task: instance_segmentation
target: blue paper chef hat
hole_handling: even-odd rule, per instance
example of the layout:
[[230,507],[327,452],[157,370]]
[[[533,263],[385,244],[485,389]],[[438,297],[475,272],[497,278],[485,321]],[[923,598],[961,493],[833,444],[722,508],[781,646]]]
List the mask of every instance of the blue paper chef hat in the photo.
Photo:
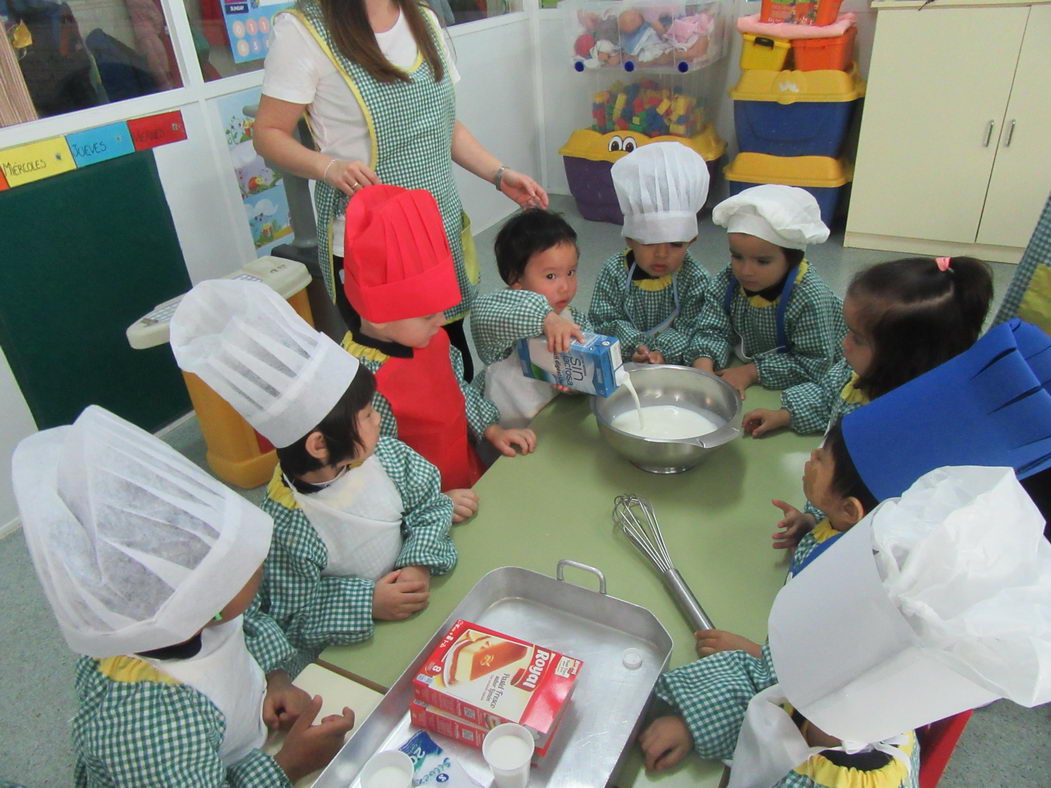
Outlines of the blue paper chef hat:
[[937,467],[971,465],[1013,467],[1021,480],[1051,466],[1051,338],[1035,326],[1016,319],[990,330],[967,351],[845,416],[841,424],[845,441],[858,473],[878,501],[901,495],[919,477]]

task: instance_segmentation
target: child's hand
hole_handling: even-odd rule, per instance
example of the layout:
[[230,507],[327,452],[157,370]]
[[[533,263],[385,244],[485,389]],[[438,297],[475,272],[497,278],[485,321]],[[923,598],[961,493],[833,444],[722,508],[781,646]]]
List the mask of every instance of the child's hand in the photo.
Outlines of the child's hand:
[[451,499],[453,504],[453,512],[452,521],[454,524],[463,522],[471,518],[477,513],[479,505],[479,500],[477,494],[471,489],[459,488],[446,491],[445,495]]
[[725,369],[718,373],[724,380],[737,389],[742,400],[745,398],[746,389],[750,386],[758,382],[758,371],[754,362],[736,367]]
[[672,767],[684,758],[693,748],[693,739],[683,717],[670,715],[657,718],[644,730],[639,739],[644,758],[645,768],[650,771],[659,771]]
[[709,373],[715,374],[714,363],[712,359],[705,357],[699,357],[692,362],[692,367]]
[[293,685],[287,673],[283,670],[277,670],[267,675],[267,688],[262,708],[263,720],[269,729],[288,730],[302,714],[310,708],[311,698],[305,691]]
[[663,355],[660,351],[650,349],[644,345],[638,345],[632,356],[632,361],[637,363],[652,364],[664,364],[665,362]]
[[401,568],[398,580],[402,582],[418,581],[423,583],[425,590],[429,591],[429,584],[431,577],[431,572],[428,567],[420,566],[407,566]]
[[704,657],[718,652],[727,651],[742,650],[757,658],[761,658],[761,646],[745,637],[726,631],[713,629],[695,632],[695,649],[699,657]]
[[791,412],[786,409],[772,410],[761,408],[757,408],[745,414],[742,424],[743,429],[750,434],[753,438],[757,438],[769,432],[789,426],[791,419]]
[[373,599],[372,610],[374,619],[392,621],[403,620],[426,607],[429,596],[428,583],[420,580],[401,580],[402,570],[395,570],[376,581]]
[[548,340],[547,345],[548,351],[554,353],[563,353],[567,351],[573,339],[583,342],[584,334],[580,325],[551,311],[547,315],[543,322],[543,331]]
[[[505,456],[513,457],[518,453],[525,455],[535,451],[536,437],[532,430],[522,428],[518,429],[505,429],[495,424],[486,429],[484,436],[493,446]],[[519,451],[514,450],[516,445]]]
[[776,526],[779,530],[772,535],[773,542],[772,546],[776,549],[794,549],[798,544],[801,538],[817,524],[816,519],[813,515],[801,512],[793,506],[783,501],[775,499],[771,503],[783,511],[784,518],[778,522]]
[[317,725],[313,725],[322,704],[322,696],[316,696],[291,727],[283,745],[273,758],[293,783],[310,773],[327,765],[344,744],[345,736],[354,726],[354,712],[345,706],[342,715],[331,715],[325,718]]

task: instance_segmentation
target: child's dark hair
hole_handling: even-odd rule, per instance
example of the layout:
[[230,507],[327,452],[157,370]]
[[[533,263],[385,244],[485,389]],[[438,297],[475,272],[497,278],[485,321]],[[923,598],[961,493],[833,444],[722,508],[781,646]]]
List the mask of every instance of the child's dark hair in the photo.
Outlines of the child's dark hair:
[[783,247],[779,247],[787,260],[789,269],[793,269],[801,263],[805,256],[805,250]]
[[843,498],[853,497],[858,499],[866,514],[875,508],[878,502],[861,477],[851,457],[842,432],[841,422],[837,421],[829,430],[824,439],[824,445],[830,452],[834,467],[831,483],[833,492]]
[[877,264],[857,274],[847,289],[847,298],[854,298],[859,307],[859,318],[873,345],[873,357],[868,369],[860,374],[856,386],[871,398],[880,396],[945,362],[972,346],[980,334],[993,294],[992,277],[985,263],[970,257],[953,257],[944,272],[933,258],[913,257]]
[[291,445],[276,449],[281,469],[298,491],[307,493],[316,490],[314,486],[299,479],[304,474],[324,467],[321,461],[310,454],[306,448],[307,438],[314,432],[320,432],[325,440],[331,463],[336,463],[353,457],[356,450],[363,448],[363,442],[357,428],[357,414],[369,404],[376,389],[375,378],[372,372],[363,366],[359,366],[357,373],[345,392],[325,418],[315,427]]
[[503,281],[509,285],[516,283],[523,275],[529,260],[532,256],[563,243],[576,245],[577,233],[559,214],[539,208],[532,208],[512,216],[502,227],[495,240],[494,249],[498,270]]

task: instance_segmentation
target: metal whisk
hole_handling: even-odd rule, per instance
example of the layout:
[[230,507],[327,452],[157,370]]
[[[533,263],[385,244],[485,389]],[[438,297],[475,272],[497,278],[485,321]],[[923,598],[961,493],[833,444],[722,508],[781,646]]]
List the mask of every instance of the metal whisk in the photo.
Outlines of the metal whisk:
[[648,501],[635,495],[620,495],[615,499],[612,514],[614,523],[628,538],[652,563],[672,597],[695,631],[713,629],[713,625],[691,590],[675,567],[654,512]]

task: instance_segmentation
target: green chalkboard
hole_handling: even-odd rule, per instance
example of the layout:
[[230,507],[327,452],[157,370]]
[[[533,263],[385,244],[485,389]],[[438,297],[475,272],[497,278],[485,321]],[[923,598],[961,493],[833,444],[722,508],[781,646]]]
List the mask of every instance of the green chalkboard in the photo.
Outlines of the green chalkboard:
[[132,351],[125,337],[125,329],[157,304],[188,290],[190,283],[151,150],[129,155],[0,192],[0,344],[40,429],[71,423],[88,404],[99,404],[152,432],[190,410],[189,400],[168,346]]

